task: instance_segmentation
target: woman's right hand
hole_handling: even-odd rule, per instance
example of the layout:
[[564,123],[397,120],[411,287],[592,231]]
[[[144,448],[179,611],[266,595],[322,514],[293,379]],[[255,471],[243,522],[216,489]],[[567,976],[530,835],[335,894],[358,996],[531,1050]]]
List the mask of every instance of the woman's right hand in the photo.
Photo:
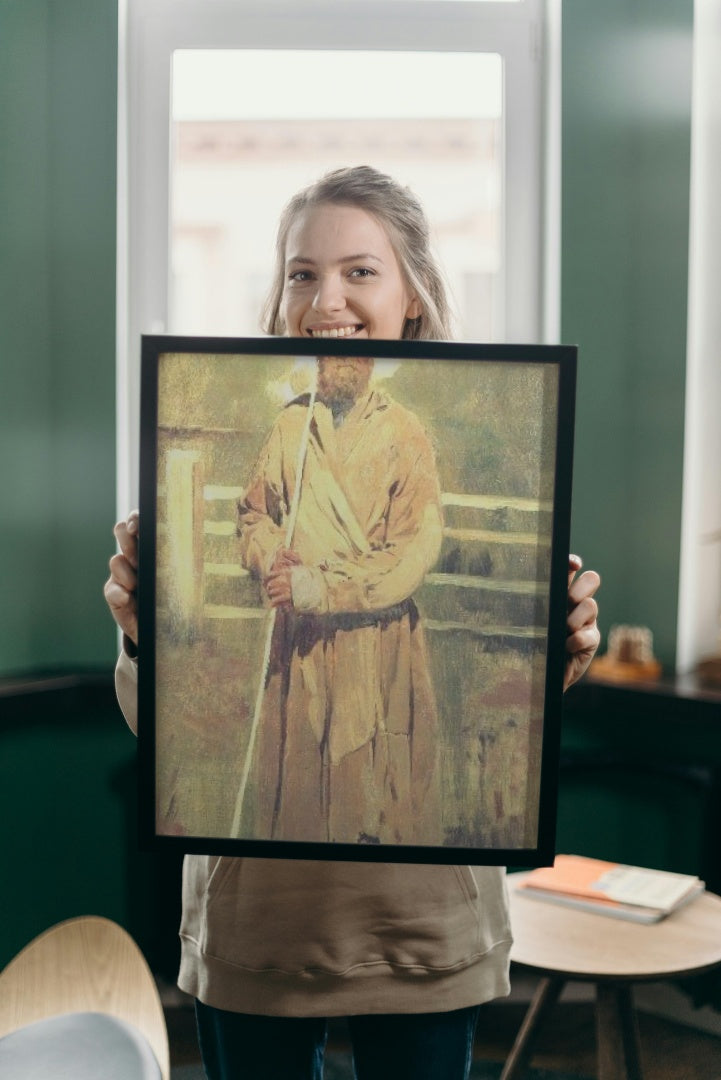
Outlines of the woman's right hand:
[[110,576],[104,585],[104,596],[115,621],[125,635],[137,646],[138,639],[137,585],[139,514],[136,509],[129,514],[127,519],[116,524],[113,531],[121,551],[109,560]]

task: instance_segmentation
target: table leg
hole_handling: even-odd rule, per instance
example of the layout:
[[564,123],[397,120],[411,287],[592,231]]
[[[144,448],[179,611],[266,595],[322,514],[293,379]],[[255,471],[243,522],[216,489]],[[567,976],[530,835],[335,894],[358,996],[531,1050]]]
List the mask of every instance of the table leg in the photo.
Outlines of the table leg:
[[597,998],[597,1008],[596,1015],[599,1080],[643,1080],[640,1061],[637,1021],[633,1006],[631,985],[627,983],[598,983],[596,988]]
[[520,1080],[530,1061],[536,1037],[542,1021],[557,1001],[566,979],[555,977],[547,977],[540,981],[501,1074],[500,1080]]

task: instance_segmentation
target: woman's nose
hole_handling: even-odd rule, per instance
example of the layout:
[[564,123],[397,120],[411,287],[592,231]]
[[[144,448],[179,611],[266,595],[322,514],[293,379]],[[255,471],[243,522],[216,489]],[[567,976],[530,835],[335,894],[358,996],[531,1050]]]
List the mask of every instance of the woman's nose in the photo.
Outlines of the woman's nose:
[[313,304],[314,309],[322,314],[337,312],[345,306],[345,298],[341,280],[335,275],[325,275],[319,278]]

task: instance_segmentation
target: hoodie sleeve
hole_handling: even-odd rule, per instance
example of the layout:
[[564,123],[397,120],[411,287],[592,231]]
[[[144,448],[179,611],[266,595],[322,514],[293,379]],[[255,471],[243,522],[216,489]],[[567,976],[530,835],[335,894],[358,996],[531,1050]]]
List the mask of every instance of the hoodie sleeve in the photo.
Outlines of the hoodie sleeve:
[[121,709],[126,720],[133,733],[137,734],[137,698],[138,670],[137,659],[132,657],[124,648],[117,661],[115,672],[115,685],[117,698]]

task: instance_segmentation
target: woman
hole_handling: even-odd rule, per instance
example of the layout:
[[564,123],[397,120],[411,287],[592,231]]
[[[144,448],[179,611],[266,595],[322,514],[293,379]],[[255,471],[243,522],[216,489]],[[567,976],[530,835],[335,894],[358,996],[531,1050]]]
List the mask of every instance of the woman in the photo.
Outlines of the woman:
[[[327,1016],[348,1016],[358,1080],[462,1080],[469,1073],[474,1029],[480,1004],[507,993],[511,937],[502,868],[288,861],[186,856],[183,885],[182,954],[179,986],[196,998],[201,1050],[208,1078],[320,1078]],[[449,315],[442,280],[430,253],[427,224],[420,204],[409,191],[371,168],[361,167],[331,173],[291,200],[280,223],[275,279],[267,311],[267,332],[303,336],[373,338],[449,338]],[[137,642],[136,578],[138,518],[135,513],[114,529],[122,553],[113,557],[105,595],[126,642],[117,671],[118,695],[127,719],[134,725],[136,666],[132,658]],[[599,644],[594,595],[600,580],[592,571],[576,577],[581,560],[570,557],[566,687],[582,676]],[[270,602],[281,608],[296,606],[308,585],[294,555],[279,546],[263,576]],[[350,412],[339,403],[335,420],[340,432]]]
[[[431,443],[417,417],[371,384],[373,360],[360,357],[320,357],[315,400],[302,394],[281,411],[266,442],[238,510],[243,564],[262,580],[276,611],[270,669],[255,760],[258,775],[260,834],[278,839],[365,843],[441,843],[439,806],[433,782],[437,741],[436,712],[420,619],[412,595],[439,556],[442,534],[440,490]],[[324,181],[322,192],[293,199],[281,222],[276,280],[269,316],[270,332],[321,338],[400,338],[408,326],[420,332],[422,276],[411,286],[400,267],[388,230],[372,210],[329,199],[333,186],[346,201],[352,175],[346,172]],[[284,527],[295,494],[298,448],[308,430],[301,494],[294,522],[292,551],[285,548]],[[378,207],[392,205],[387,184],[375,177]],[[444,307],[435,316],[434,336],[448,330]],[[365,173],[355,169],[352,182],[370,189]]]

